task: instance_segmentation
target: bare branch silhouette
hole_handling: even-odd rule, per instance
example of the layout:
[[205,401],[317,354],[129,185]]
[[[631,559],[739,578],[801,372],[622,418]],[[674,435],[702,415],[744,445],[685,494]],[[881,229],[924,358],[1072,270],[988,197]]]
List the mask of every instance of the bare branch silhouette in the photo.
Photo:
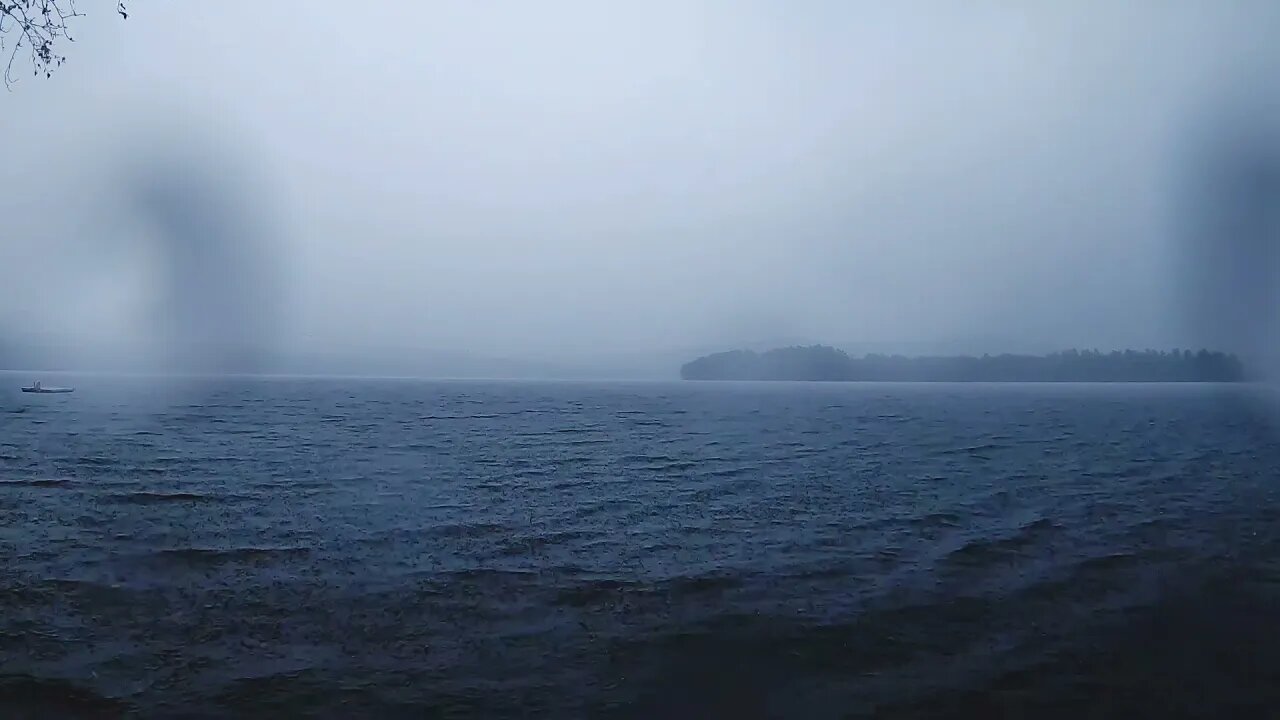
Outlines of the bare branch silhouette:
[[[84,15],[77,9],[76,0],[0,0],[0,58],[6,51],[8,55],[5,64],[4,81],[7,88],[16,82],[15,67],[22,55],[27,55],[32,65],[32,75],[50,77],[67,59],[58,51],[64,42],[75,42],[70,30],[70,22]],[[128,17],[126,2],[116,2],[116,11],[123,19]]]

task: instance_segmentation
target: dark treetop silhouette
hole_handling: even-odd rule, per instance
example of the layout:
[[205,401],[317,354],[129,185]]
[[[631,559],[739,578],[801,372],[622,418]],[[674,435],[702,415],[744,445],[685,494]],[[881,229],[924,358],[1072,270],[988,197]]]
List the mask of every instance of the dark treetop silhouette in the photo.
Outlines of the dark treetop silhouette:
[[696,359],[681,367],[681,377],[686,380],[888,381],[1001,382],[1237,382],[1245,379],[1244,369],[1237,356],[1205,350],[1137,351],[1128,350],[1103,353],[1093,350],[1070,350],[1043,356],[1022,355],[926,357],[869,355],[857,359],[836,348],[820,346],[779,348],[762,353],[738,351],[717,353]]
[[[14,82],[14,64],[21,51],[29,53],[34,75],[43,74],[47,77],[65,62],[65,57],[56,51],[63,42],[74,42],[68,22],[83,15],[77,9],[75,0],[0,0],[0,51],[8,51],[4,76],[6,87]],[[116,3],[116,11],[123,19],[128,17],[126,3],[121,1]]]

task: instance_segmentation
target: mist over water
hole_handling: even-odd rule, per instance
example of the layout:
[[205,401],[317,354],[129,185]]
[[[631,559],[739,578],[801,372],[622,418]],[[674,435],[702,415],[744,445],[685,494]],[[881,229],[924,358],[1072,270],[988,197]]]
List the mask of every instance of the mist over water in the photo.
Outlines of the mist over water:
[[1177,220],[1183,243],[1179,277],[1186,282],[1178,308],[1184,315],[1185,325],[1200,343],[1220,347],[1232,347],[1250,360],[1255,372],[1274,380],[1280,365],[1280,222],[1280,104],[1257,84],[1244,89],[1231,103],[1207,109],[1210,118],[1188,150]]
[[282,273],[283,227],[279,217],[278,193],[265,182],[256,160],[233,134],[219,132],[213,123],[173,122],[183,116],[175,113],[159,122],[135,122],[125,129],[110,127],[103,132],[101,147],[90,147],[74,166],[60,165],[61,170],[75,170],[69,210],[38,201],[28,204],[54,232],[17,239],[6,248],[18,262],[9,267],[11,303],[0,327],[0,350],[10,367],[167,373],[255,372],[271,370],[287,296]]
[[[681,362],[710,351],[824,341],[858,353],[1049,352],[1067,348],[1196,348],[1266,354],[1269,238],[1264,170],[1278,138],[1272,78],[1280,60],[1267,33],[1280,11],[1261,3],[1079,4],[1017,11],[981,4],[967,10],[826,3],[782,15],[766,3],[657,3],[606,13],[577,1],[497,10],[467,3],[367,6],[388,19],[389,68],[367,45],[327,26],[324,2],[305,14],[253,6],[260,20],[232,39],[208,33],[239,6],[154,8],[123,23],[91,15],[58,82],[26,85],[5,97],[1,121],[11,136],[47,138],[40,146],[18,145],[5,169],[2,326],[19,346],[40,334],[69,365],[152,365],[209,370],[672,377]],[[261,58],[281,23],[293,28],[287,50]]]
[[234,165],[234,157],[216,157],[208,150],[161,148],[159,152],[144,149],[138,162],[124,166],[122,205],[132,210],[157,258],[156,294],[145,325],[160,347],[162,367],[210,372],[246,372],[268,370],[281,313],[282,291],[276,255],[281,249],[266,215],[272,196],[257,196],[248,173]]

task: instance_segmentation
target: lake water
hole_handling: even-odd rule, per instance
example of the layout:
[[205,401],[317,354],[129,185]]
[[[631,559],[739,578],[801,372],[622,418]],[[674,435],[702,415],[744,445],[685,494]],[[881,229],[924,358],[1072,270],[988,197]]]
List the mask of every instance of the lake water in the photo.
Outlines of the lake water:
[[45,378],[79,387],[73,396],[21,396],[15,388],[31,378],[1,375],[0,462],[0,715],[7,717],[147,716],[492,717],[968,717],[1274,716],[1280,706],[1280,547],[1277,435],[1239,388],[1192,385],[945,385],[493,383],[230,378],[175,389],[121,378]]

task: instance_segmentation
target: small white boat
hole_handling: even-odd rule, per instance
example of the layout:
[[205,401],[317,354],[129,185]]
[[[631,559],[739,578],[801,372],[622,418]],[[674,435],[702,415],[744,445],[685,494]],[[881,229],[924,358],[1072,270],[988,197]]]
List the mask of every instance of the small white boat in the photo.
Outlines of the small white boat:
[[44,387],[40,381],[35,381],[32,386],[20,388],[22,392],[27,393],[55,394],[68,393],[74,392],[74,388],[58,387]]

